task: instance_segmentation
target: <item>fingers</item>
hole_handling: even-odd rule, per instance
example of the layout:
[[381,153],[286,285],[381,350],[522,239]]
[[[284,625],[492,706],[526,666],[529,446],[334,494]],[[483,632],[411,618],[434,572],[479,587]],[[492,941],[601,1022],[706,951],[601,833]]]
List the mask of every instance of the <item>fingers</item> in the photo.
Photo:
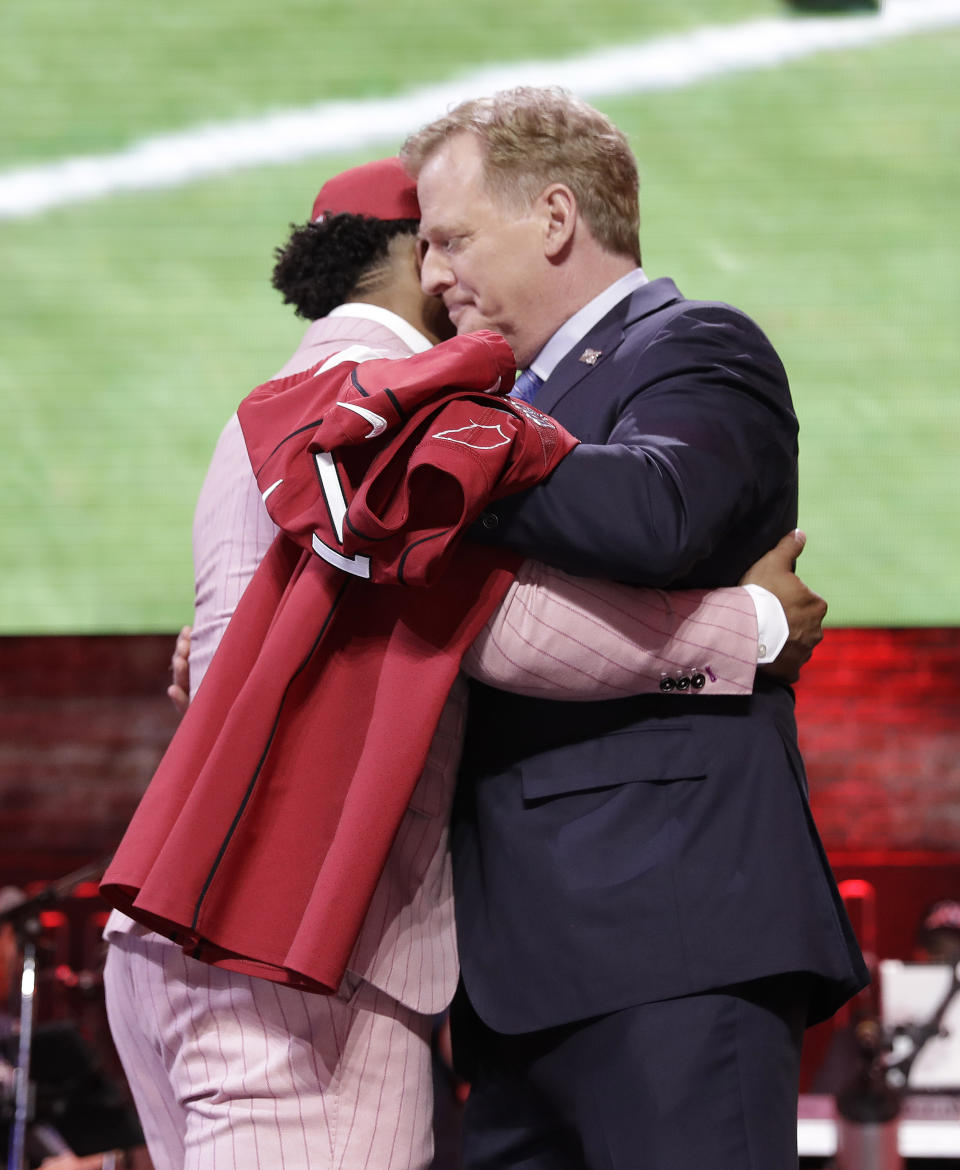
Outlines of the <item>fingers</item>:
[[180,717],[185,713],[189,705],[189,697],[182,687],[175,685],[167,686],[166,693]]
[[796,529],[783,537],[774,548],[750,569],[741,583],[754,582],[762,585],[775,594],[783,607],[788,626],[788,638],[776,662],[761,668],[791,683],[797,682],[801,669],[811,657],[814,649],[824,639],[823,623],[827,610],[827,602],[794,574],[795,562],[806,544],[806,535],[802,530]]
[[806,543],[806,535],[801,529],[794,529],[781,538],[777,544],[747,570],[739,581],[740,585],[755,583],[763,586],[778,594],[777,582],[783,583],[783,574],[794,574],[796,562]]
[[182,716],[189,705],[189,660],[192,630],[192,626],[183,626],[179,632],[171,660],[171,668],[172,682],[166,692],[178,713]]
[[778,543],[772,551],[779,557],[783,558],[792,570],[795,566],[796,560],[802,552],[806,542],[806,534],[801,530],[797,528],[786,534]]

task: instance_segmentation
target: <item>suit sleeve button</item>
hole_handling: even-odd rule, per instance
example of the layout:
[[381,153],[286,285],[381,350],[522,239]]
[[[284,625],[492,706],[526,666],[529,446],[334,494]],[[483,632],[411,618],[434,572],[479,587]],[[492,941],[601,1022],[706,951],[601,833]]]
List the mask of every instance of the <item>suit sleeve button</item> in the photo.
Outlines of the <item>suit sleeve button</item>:
[[706,681],[706,676],[700,671],[696,671],[691,678],[691,685],[696,691],[704,688]]
[[659,686],[661,692],[671,692],[676,688],[677,684],[675,680],[668,676],[665,675],[661,677]]
[[481,523],[483,527],[489,530],[496,529],[499,525],[499,517],[494,513],[488,512],[481,515]]

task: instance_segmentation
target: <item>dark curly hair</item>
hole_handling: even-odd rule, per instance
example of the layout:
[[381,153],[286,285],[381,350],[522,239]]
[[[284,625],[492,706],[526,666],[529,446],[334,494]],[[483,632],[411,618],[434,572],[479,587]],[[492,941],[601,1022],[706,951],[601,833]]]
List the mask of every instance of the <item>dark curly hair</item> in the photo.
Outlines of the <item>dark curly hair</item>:
[[384,220],[341,212],[318,223],[310,222],[300,226],[291,224],[291,235],[285,246],[275,249],[276,260],[271,283],[283,296],[284,302],[293,305],[298,316],[310,320],[317,320],[351,296],[357,296],[376,287],[381,269],[386,262],[390,241],[400,234],[416,234],[420,223],[417,219]]

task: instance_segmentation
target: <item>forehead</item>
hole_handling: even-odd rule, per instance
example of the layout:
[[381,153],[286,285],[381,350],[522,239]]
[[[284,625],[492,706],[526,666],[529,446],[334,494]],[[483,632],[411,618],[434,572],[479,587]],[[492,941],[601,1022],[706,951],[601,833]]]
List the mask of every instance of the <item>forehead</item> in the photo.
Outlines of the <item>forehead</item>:
[[418,179],[418,199],[421,209],[421,235],[467,226],[496,212],[496,208],[488,192],[484,174],[482,152],[479,144],[472,134],[461,133],[456,135],[438,148],[424,163]]

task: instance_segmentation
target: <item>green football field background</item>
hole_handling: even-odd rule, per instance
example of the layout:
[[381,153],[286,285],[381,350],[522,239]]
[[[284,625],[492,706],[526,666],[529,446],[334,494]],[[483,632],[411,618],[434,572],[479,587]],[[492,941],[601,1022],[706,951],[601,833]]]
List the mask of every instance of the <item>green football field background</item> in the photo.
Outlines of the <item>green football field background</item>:
[[[842,625],[956,624],[960,618],[960,528],[955,484],[960,431],[957,379],[960,350],[960,140],[956,85],[960,69],[960,30],[949,30],[706,81],[685,89],[597,101],[628,132],[641,165],[643,262],[650,276],[672,275],[689,296],[727,300],[749,311],[769,333],[787,365],[801,422],[801,524],[811,537],[800,571],[830,602],[830,621]],[[241,172],[176,189],[121,195],[0,224],[0,489],[0,633],[174,630],[193,612],[190,528],[193,506],[217,434],[240,398],[284,362],[303,328],[268,285],[273,249],[308,213],[315,190],[328,174],[399,147],[399,141],[372,150]],[[384,96],[486,64],[562,56],[710,24],[785,14],[782,4],[759,0],[701,0],[676,6],[613,2],[519,6],[491,0],[467,6],[283,0],[255,9],[214,0],[150,7],[109,0],[5,0],[0,29],[0,170],[77,154],[119,150],[143,136],[343,97]]]

